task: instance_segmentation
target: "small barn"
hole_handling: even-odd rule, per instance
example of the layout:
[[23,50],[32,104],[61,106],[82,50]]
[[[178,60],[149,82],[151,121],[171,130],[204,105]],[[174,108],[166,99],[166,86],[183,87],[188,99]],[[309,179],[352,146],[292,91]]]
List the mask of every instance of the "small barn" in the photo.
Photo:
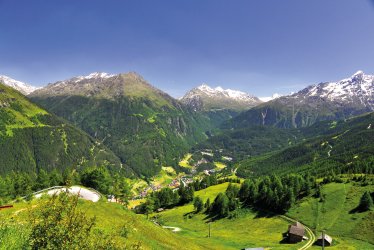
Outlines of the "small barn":
[[315,243],[316,244],[322,246],[323,244],[323,237],[324,239],[324,246],[331,246],[332,242],[332,237],[328,236],[330,235],[324,234],[324,236],[322,236],[322,233],[317,239]]
[[301,242],[303,239],[305,233],[305,229],[303,225],[301,223],[297,222],[296,222],[293,224],[289,225],[288,232],[288,239],[290,243],[294,243]]

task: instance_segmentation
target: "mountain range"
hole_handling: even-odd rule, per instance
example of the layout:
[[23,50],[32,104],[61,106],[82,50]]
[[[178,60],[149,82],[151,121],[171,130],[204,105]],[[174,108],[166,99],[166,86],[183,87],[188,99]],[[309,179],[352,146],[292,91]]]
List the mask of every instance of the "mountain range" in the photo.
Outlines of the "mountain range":
[[[56,128],[59,132],[69,128],[69,133],[76,134],[85,145],[79,152],[88,160],[92,148],[96,149],[103,147],[99,152],[107,152],[102,158],[114,166],[124,166],[127,173],[133,173],[141,177],[150,177],[159,172],[162,166],[176,166],[184,154],[192,148],[197,149],[210,148],[233,155],[238,160],[295,145],[304,138],[311,138],[319,134],[317,130],[309,129],[311,135],[306,135],[298,130],[326,120],[342,120],[374,110],[373,84],[374,77],[359,71],[350,77],[336,82],[326,82],[310,86],[294,94],[283,96],[276,96],[268,102],[263,102],[258,98],[244,92],[217,87],[212,88],[205,84],[191,90],[179,100],[152,86],[137,73],[113,74],[96,72],[85,76],[79,76],[49,84],[42,88],[37,89],[25,84],[3,76],[1,81],[27,95],[30,100],[5,87],[7,93],[17,96],[3,99],[0,103],[2,110],[2,135],[4,143],[8,143],[12,135],[20,131],[37,130],[45,140],[45,132],[39,132],[60,126],[66,129]],[[15,102],[4,101],[13,99],[28,103],[38,112],[28,111],[19,117],[18,110],[27,110]],[[61,138],[52,142],[63,142],[57,147],[61,155],[65,149],[65,132],[61,132]],[[34,159],[33,168],[47,167],[46,163],[40,164]],[[77,160],[78,154],[66,161],[71,165]],[[34,141],[40,138],[32,131]],[[79,145],[78,140],[67,145]],[[54,163],[49,166],[60,166],[60,163]],[[94,159],[90,159],[91,164],[97,164]],[[28,160],[24,159],[24,169]],[[19,154],[25,155],[22,150]]]
[[294,94],[280,97],[271,101],[261,104],[249,110],[242,113],[225,124],[224,128],[241,128],[253,125],[260,125],[275,126],[281,128],[296,128],[309,126],[319,121],[338,119],[339,120],[372,111],[374,110],[374,76],[364,74],[361,70],[350,77],[336,82],[324,82],[316,85],[312,85]]
[[121,159],[122,163],[128,165],[139,176],[149,177],[159,172],[163,165],[174,165],[193,144],[206,138],[205,131],[210,129],[209,120],[198,113],[191,112],[178,101],[167,94],[149,84],[138,74],[132,72],[125,74],[111,75],[104,73],[94,73],[89,75],[56,82],[36,91],[29,95],[32,100],[58,116],[63,117],[101,142],[108,147]]

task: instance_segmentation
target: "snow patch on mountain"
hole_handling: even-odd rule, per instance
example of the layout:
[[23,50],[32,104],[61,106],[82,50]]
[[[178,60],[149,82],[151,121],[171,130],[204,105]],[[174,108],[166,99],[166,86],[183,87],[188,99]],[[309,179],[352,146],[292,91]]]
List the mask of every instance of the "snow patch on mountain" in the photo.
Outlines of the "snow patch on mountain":
[[236,90],[228,89],[224,89],[220,86],[213,88],[206,84],[202,84],[186,93],[180,100],[194,110],[218,110],[223,109],[240,110],[238,111],[248,109],[257,105],[262,101],[256,97],[244,92]]
[[101,80],[110,78],[116,75],[112,74],[111,74],[103,72],[93,72],[88,75],[82,76],[77,76],[66,80],[60,81],[57,82],[56,85],[63,85],[70,82],[75,83],[77,83],[86,80]]
[[255,97],[247,93],[240,91],[229,89],[223,89],[223,88],[219,86],[215,88],[212,88],[206,84],[202,84],[202,85],[196,88],[197,89],[201,91],[207,95],[213,97],[219,96],[223,96],[231,99],[242,100],[247,101],[245,100],[250,100],[252,101]]
[[358,71],[350,77],[336,82],[326,82],[311,86],[293,95],[298,96],[303,95],[307,97],[320,97],[331,101],[342,102],[354,102],[364,104],[371,107],[374,107],[374,75],[367,75],[362,71]]
[[264,102],[267,102],[278,98],[282,96],[283,95],[277,94],[279,93],[274,93],[272,96],[268,97],[259,97],[260,100]]
[[16,80],[4,75],[0,75],[0,82],[4,83],[4,84],[9,86],[21,92],[22,94],[27,95],[31,93],[37,89],[40,89],[23,82],[19,81]]

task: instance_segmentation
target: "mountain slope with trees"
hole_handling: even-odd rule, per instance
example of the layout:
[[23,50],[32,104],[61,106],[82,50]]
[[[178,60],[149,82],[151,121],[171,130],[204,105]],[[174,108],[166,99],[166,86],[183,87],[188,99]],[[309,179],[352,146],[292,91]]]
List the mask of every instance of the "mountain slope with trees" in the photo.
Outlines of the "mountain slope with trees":
[[211,128],[210,120],[200,114],[189,111],[178,101],[147,83],[140,75],[133,73],[114,75],[109,75],[105,73],[94,73],[84,77],[77,77],[64,81],[57,82],[35,92],[30,95],[31,99],[55,114],[68,120],[110,148],[121,160],[125,164],[131,167],[139,176],[148,177],[152,176],[160,171],[162,165],[177,165],[179,159],[193,144],[206,138],[205,132]]
[[12,171],[33,172],[37,172],[41,169],[51,171],[54,169],[61,171],[67,168],[92,166],[101,165],[112,166],[113,168],[120,167],[120,161],[111,151],[99,144],[92,138],[83,132],[57,118],[31,102],[19,92],[11,88],[0,83],[0,150],[1,154],[0,161],[0,174],[5,174]]
[[333,172],[337,173],[341,172],[345,173],[352,172],[372,173],[374,164],[374,147],[372,142],[374,141],[374,112],[369,114],[360,116],[343,121],[333,122],[325,122],[305,129],[305,133],[317,133],[314,131],[320,131],[321,135],[313,137],[298,144],[279,151],[244,160],[238,164],[238,174],[242,176],[248,176],[275,173],[288,173],[306,171],[311,171],[321,175]]

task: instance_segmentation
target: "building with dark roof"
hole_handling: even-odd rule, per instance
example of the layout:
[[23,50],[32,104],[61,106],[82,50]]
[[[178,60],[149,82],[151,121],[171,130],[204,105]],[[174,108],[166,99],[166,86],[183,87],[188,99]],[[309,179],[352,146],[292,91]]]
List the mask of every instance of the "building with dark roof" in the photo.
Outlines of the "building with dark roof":
[[301,223],[297,222],[293,223],[295,224],[289,225],[288,232],[288,239],[290,243],[294,243],[301,242],[303,239],[305,233],[305,229],[303,225]]
[[[332,242],[332,237],[328,236],[330,235],[324,234],[324,246],[331,246]],[[322,233],[317,239],[315,244],[322,246],[323,242],[323,238]]]

